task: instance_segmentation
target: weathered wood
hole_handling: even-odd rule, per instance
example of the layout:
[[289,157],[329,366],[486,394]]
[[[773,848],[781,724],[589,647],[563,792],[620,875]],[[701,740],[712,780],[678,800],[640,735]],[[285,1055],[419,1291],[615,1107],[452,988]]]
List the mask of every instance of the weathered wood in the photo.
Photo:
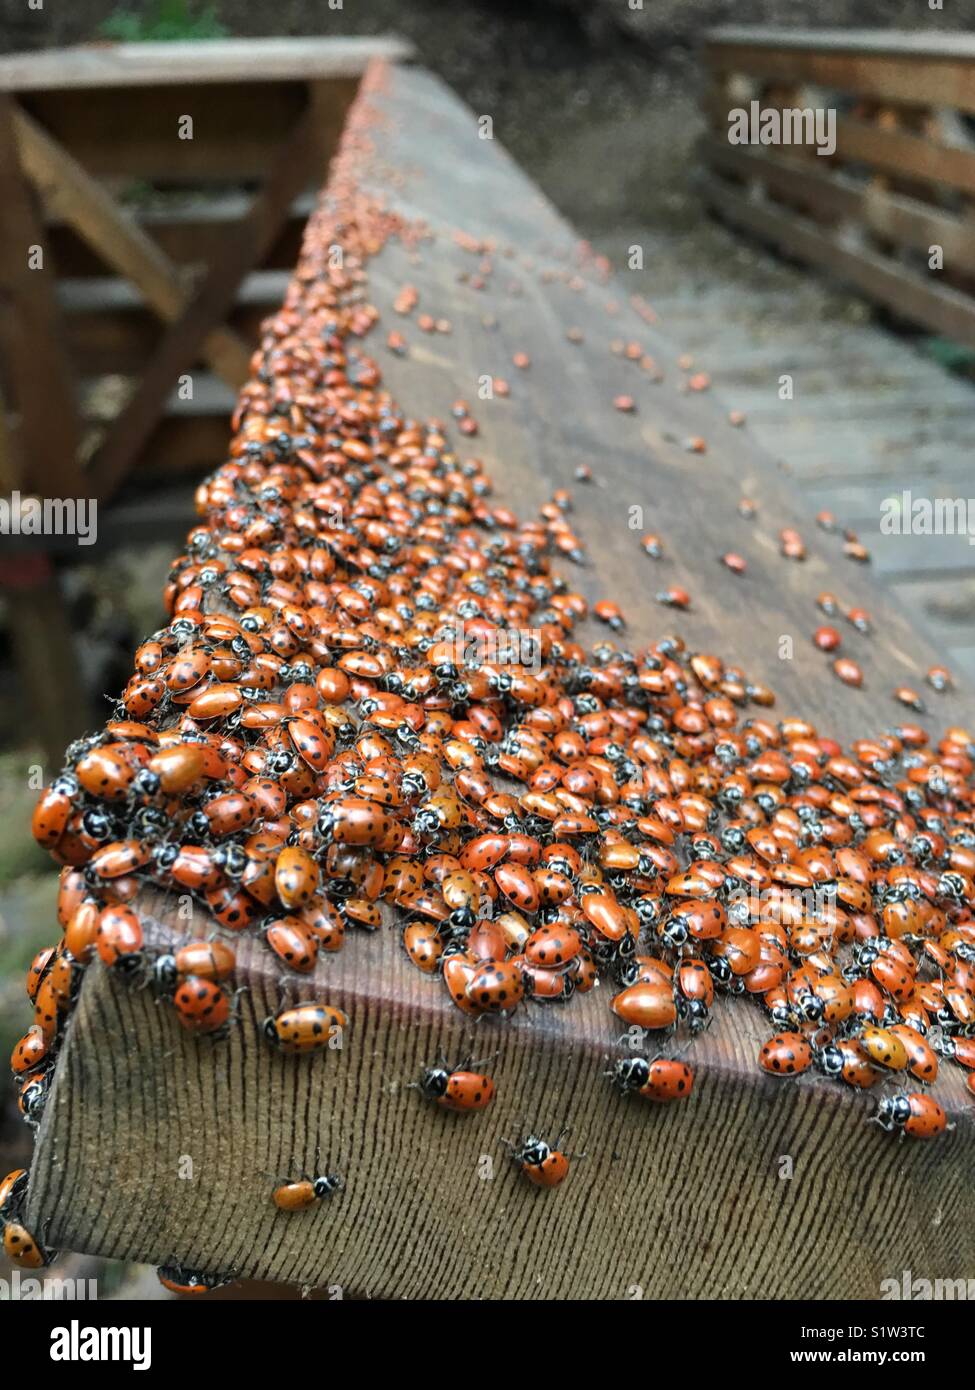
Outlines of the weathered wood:
[[344,102],[337,112],[334,94],[329,87],[311,89],[309,105],[277,158],[247,217],[235,228],[224,255],[214,263],[177,320],[169,328],[140,384],[91,465],[90,476],[94,494],[104,501],[112,494],[143,448],[161,414],[162,405],[180,374],[190,367],[211,324],[222,321],[234,302],[241,281],[263,258],[287,216],[293,200],[324,163],[327,151],[332,148],[335,121],[345,112]]
[[[21,476],[15,480],[25,491],[36,490],[48,495],[75,495],[74,459],[78,440],[77,408],[59,327],[55,288],[55,272],[46,255],[46,240],[31,188],[20,167],[15,128],[15,102],[0,92],[0,248],[0,339],[4,360],[5,390],[9,390],[8,423],[16,411]],[[45,258],[43,268],[30,268],[28,258],[35,246]]]
[[784,252],[823,267],[891,309],[902,318],[923,324],[937,333],[968,346],[975,346],[975,300],[958,290],[926,280],[878,254],[859,246],[852,249],[839,234],[828,231],[797,214],[791,213],[767,199],[753,199],[725,180],[711,177],[704,182],[705,197],[710,207],[731,223],[750,232]]
[[[222,195],[194,196],[187,205],[165,208],[126,206],[126,212],[171,260],[181,265],[209,264],[226,244],[227,231],[247,213],[250,201],[245,195],[228,193]],[[48,227],[48,234],[62,277],[100,277],[106,274],[106,264],[66,222],[52,219]],[[290,271],[298,256],[304,226],[312,201],[304,195],[295,200],[288,220],[264,261],[264,268]]]
[[789,84],[808,83],[883,101],[922,106],[946,106],[970,113],[975,111],[975,82],[973,76],[971,43],[957,49],[948,46],[942,54],[915,53],[893,50],[880,53],[835,46],[800,47],[791,45],[785,32],[778,43],[753,43],[749,37],[731,41],[708,40],[704,58],[716,73],[741,73]]
[[[133,282],[165,322],[173,322],[181,313],[192,291],[174,264],[67,151],[27,114],[18,110],[15,119],[18,144],[23,169],[46,198],[46,206],[71,222],[110,266]],[[240,388],[246,379],[251,351],[245,342],[227,327],[213,327],[202,340],[201,353],[228,385]]]
[[[338,1284],[351,1293],[397,1296],[544,1298],[582,1296],[877,1297],[880,1279],[904,1268],[968,1269],[975,1259],[975,1236],[968,1198],[975,1132],[966,1122],[939,1145],[894,1144],[867,1122],[864,1100],[815,1080],[784,1084],[759,1074],[753,1059],[767,1028],[752,1004],[729,1005],[688,1055],[700,1065],[697,1096],[674,1110],[625,1103],[602,1076],[617,1030],[601,989],[563,1009],[538,1006],[470,1028],[437,984],[411,968],[390,929],[353,936],[297,993],[321,995],[351,1014],[343,1049],[315,1059],[280,1059],[257,1034],[261,1019],[280,1002],[280,982],[262,953],[242,944],[246,983],[239,1028],[214,1052],[185,1040],[171,1012],[89,970],[39,1134],[28,1217],[55,1245],[296,1282]],[[893,723],[902,711],[887,696],[896,680],[918,682],[935,653],[863,570],[839,560],[839,543],[800,520],[811,550],[805,566],[778,557],[777,529],[796,522],[794,497],[768,461],[707,397],[683,395],[670,380],[676,348],[629,307],[626,281],[573,280],[576,239],[494,142],[477,140],[476,117],[425,73],[398,70],[387,79],[365,181],[405,215],[426,219],[437,239],[414,250],[392,241],[369,266],[369,290],[385,326],[365,344],[380,359],[389,389],[416,416],[446,418],[457,395],[473,402],[481,433],[462,450],[484,459],[500,498],[527,516],[560,485],[574,489],[577,526],[593,562],[570,576],[589,597],[612,595],[623,605],[634,646],[678,629],[694,650],[723,652],[781,692],[777,714],[799,710],[841,740]],[[483,1057],[498,1048],[496,1106],[470,1123],[429,1108],[404,1087],[441,1050],[454,1057],[473,1049]],[[807,637],[819,620],[813,596],[827,586],[875,612],[876,636],[848,641],[867,677],[862,693],[841,687]],[[528,1124],[573,1126],[572,1145],[588,1154],[557,1194],[538,1193],[517,1177],[499,1142]],[[290,1220],[273,1209],[266,1172],[285,1174],[313,1163],[316,1144],[348,1188],[321,1210]],[[455,228],[497,242],[494,273],[480,292],[462,280],[479,262],[451,240]],[[391,307],[405,280],[417,286],[420,310],[451,320],[451,334],[425,334]],[[609,348],[613,339],[636,340],[669,371],[659,385]],[[674,581],[690,588],[695,607],[679,616],[653,604],[652,591]],[[972,710],[963,694],[931,699],[940,723],[965,722]],[[509,399],[476,400],[483,374],[509,378]],[[668,557],[655,565],[637,544],[644,528],[663,535]],[[747,555],[749,575],[732,580],[717,559],[729,547]],[[955,1115],[966,1107],[958,1079],[946,1078],[938,1093]],[[400,359],[380,346],[386,327],[404,331],[410,351]],[[758,518],[747,524],[735,509],[743,491],[761,500]],[[622,390],[636,397],[637,413],[622,417],[611,403]],[[795,636],[795,660],[779,660],[780,635]],[[683,440],[705,434],[708,454],[686,453]],[[171,916],[172,902],[144,901],[156,919]],[[572,483],[581,463],[593,467],[591,488]],[[178,1177],[180,1155],[193,1158],[193,1179]],[[632,505],[645,507],[645,525],[630,530]],[[778,1177],[784,1155],[796,1165],[791,1182]],[[532,359],[525,373],[510,365],[519,350]],[[564,331],[578,324],[585,342],[571,346]],[[391,187],[388,168],[407,172]]]
[[84,89],[214,83],[250,84],[277,79],[304,81],[361,76],[370,60],[406,61],[413,51],[409,42],[393,35],[362,38],[299,38],[221,39],[189,42],[127,43],[80,46],[34,53],[4,55],[0,60],[0,90],[24,92],[57,89]]
[[942,246],[946,263],[956,272],[975,273],[975,247],[970,224],[963,218],[937,210],[920,201],[859,182],[839,172],[832,172],[786,156],[714,139],[706,142],[705,154],[712,167],[740,179],[758,181],[769,192],[781,195],[817,220],[848,221],[864,227],[876,235],[927,256],[932,245]]

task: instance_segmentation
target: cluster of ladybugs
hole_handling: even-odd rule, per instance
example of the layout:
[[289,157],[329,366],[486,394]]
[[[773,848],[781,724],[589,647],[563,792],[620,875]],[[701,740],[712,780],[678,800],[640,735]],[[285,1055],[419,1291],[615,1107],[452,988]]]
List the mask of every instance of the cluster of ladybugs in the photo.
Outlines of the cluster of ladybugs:
[[[283,308],[265,324],[257,369],[238,402],[229,460],[197,491],[197,524],[165,587],[170,622],[137,650],[133,673],[104,732],[76,743],[34,812],[34,834],[62,866],[58,913],[64,937],[30,968],[35,1021],[13,1052],[23,1114],[37,1122],[65,1019],[84,971],[97,961],[123,979],[152,982],[191,1033],[218,1037],[233,1024],[234,937],[255,932],[286,969],[305,976],[355,928],[373,931],[394,920],[409,958],[468,1016],[510,1015],[527,1001],[557,1007],[603,983],[614,1015],[645,1034],[702,1034],[717,995],[753,997],[775,1030],[757,1061],[769,1075],[795,1076],[811,1066],[857,1089],[895,1082],[875,1109],[882,1126],[923,1138],[946,1130],[946,1113],[927,1091],[942,1058],[975,1069],[975,823],[971,734],[951,728],[935,747],[914,723],[856,741],[849,753],[802,718],[739,717],[743,705],[771,706],[773,692],[672,635],[639,652],[607,639],[587,653],[572,636],[588,605],[551,566],[552,553],[579,556],[563,492],[531,523],[490,502],[491,483],[477,459],[457,457],[442,422],[410,420],[382,388],[378,367],[357,346],[379,315],[365,297],[364,263],[389,236],[414,234],[356,187],[346,150],[315,216]],[[214,934],[159,954],[145,939],[138,895],[147,886],[191,895],[212,915]],[[610,1074],[621,1092],[661,1103],[686,1099],[695,1079],[688,1063],[648,1048],[617,1060]],[[337,1008],[306,1001],[267,1019],[267,1040],[290,1052],[314,1052],[348,1022]],[[423,1076],[421,1093],[447,1107],[475,1111],[490,1103],[494,1083],[479,1073],[436,1066]],[[565,1152],[533,1135],[512,1148],[529,1179],[553,1187],[569,1169]],[[532,629],[542,657],[539,669],[482,655],[509,629]],[[293,1210],[329,1194],[336,1179],[304,1179],[280,1206]],[[5,1196],[6,1232],[17,1231],[23,1179],[15,1175]],[[609,601],[594,610],[619,635],[624,618]]]

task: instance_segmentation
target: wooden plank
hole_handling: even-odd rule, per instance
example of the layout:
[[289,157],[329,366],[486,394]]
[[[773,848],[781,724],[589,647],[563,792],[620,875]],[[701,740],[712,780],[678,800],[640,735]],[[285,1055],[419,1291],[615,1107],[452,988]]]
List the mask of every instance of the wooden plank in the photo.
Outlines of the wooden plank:
[[[145,308],[134,307],[107,311],[77,309],[64,315],[62,332],[65,346],[77,374],[83,372],[94,376],[107,374],[139,376],[151,360],[158,346],[162,330],[158,317]],[[227,318],[227,325],[242,342],[253,347],[257,342],[260,327],[272,307],[264,302],[235,306]],[[203,368],[202,354],[191,363],[191,368]]]
[[878,57],[835,49],[802,49],[741,42],[706,46],[704,59],[712,70],[721,73],[741,73],[791,84],[808,83],[883,101],[921,106],[949,106],[968,113],[975,112],[975,68],[971,54],[916,57],[894,52]]
[[0,90],[24,91],[80,89],[215,83],[249,84],[268,80],[305,81],[361,76],[371,60],[406,61],[413,55],[412,44],[396,36],[340,38],[276,38],[267,36],[256,39],[220,39],[186,42],[172,42],[103,44],[7,55],[0,58]]
[[969,194],[975,193],[975,150],[944,145],[930,138],[903,131],[882,129],[870,122],[839,114],[837,121],[837,157],[843,161],[859,161],[881,171],[937,184]]
[[946,269],[975,273],[975,246],[969,221],[937,210],[923,202],[858,182],[836,170],[831,171],[805,160],[800,162],[785,155],[773,155],[760,148],[732,145],[719,139],[705,140],[705,159],[721,172],[759,181],[768,189],[788,197],[789,201],[822,216],[853,222],[892,242],[927,255],[932,244],[943,247]]
[[831,52],[846,52],[878,57],[901,55],[919,58],[975,58],[975,36],[963,32],[931,33],[920,30],[904,31],[877,29],[833,28],[776,28],[758,25],[737,26],[725,25],[709,29],[704,37],[707,47],[750,46],[787,50],[827,50]]
[[[125,205],[125,212],[171,260],[181,265],[210,264],[226,244],[227,231],[246,214],[251,199],[238,194],[204,198],[198,194],[170,208],[141,207],[132,203]],[[104,277],[107,268],[104,260],[64,221],[51,221],[48,225],[48,236],[61,278]],[[312,200],[304,195],[295,200],[288,219],[264,260],[263,268],[290,271],[299,255],[302,234]]]
[[[54,268],[47,254],[45,237],[31,189],[20,168],[15,130],[16,104],[12,98],[0,93],[0,251],[0,332],[5,378],[13,397],[8,402],[8,427],[17,422],[18,448],[24,471],[18,482],[26,490],[46,496],[77,496],[80,473],[75,462],[78,443],[77,409],[56,304]],[[30,248],[36,246],[44,257],[44,269],[30,269],[28,262]]]
[[[45,196],[48,206],[70,221],[110,266],[131,281],[166,323],[174,322],[184,309],[192,289],[178,269],[96,181],[43,128],[23,111],[16,114],[17,139],[23,169]],[[231,330],[222,326],[211,329],[202,340],[200,353],[229,385],[239,388],[247,378],[250,354],[248,346]]]
[[[265,179],[279,149],[306,106],[306,87],[299,82],[263,82],[248,84],[189,86],[176,84],[91,91],[70,89],[26,94],[23,107],[91,174],[118,183],[126,180],[183,186],[195,180],[236,185]],[[336,100],[348,104],[355,92],[358,79],[346,77],[330,81]],[[180,138],[184,117],[193,118],[192,138]]]
[[[975,149],[945,144],[928,135],[916,134],[910,131],[884,128],[873,122],[836,112],[836,152],[830,163],[832,167],[861,163],[879,171],[967,193],[975,192]],[[721,88],[717,87],[705,97],[704,107],[718,139],[728,131],[728,112],[740,105]]]
[[249,215],[234,233],[224,257],[212,267],[181,317],[169,328],[154,359],[134,395],[93,462],[90,475],[95,494],[103,500],[113,492],[138,455],[160,415],[165,398],[179,376],[195,359],[200,343],[213,322],[225,318],[244,276],[258,263],[277,234],[291,204],[316,167],[322,169],[325,149],[329,147],[330,121],[336,118],[328,93],[317,91],[277,160]]
[[851,250],[835,236],[800,217],[787,213],[766,200],[752,201],[724,180],[713,178],[705,181],[705,194],[710,205],[733,224],[746,229],[784,251],[825,268],[870,295],[903,318],[924,324],[935,332],[969,346],[975,346],[975,301],[952,288],[927,282],[866,249]]
[[[307,983],[352,1015],[347,1046],[309,1066],[277,1056],[256,1037],[261,1018],[279,1002],[279,984],[250,943],[240,943],[249,993],[241,997],[242,1024],[212,1062],[143,991],[118,990],[97,966],[87,977],[40,1132],[27,1217],[56,1244],[139,1260],[181,1259],[191,1265],[388,1297],[623,1298],[637,1284],[647,1296],[878,1297],[880,1278],[902,1268],[969,1269],[975,1262],[975,1233],[967,1213],[975,1128],[962,1123],[943,1145],[888,1144],[855,1096],[812,1079],[794,1088],[758,1074],[753,1057],[767,1025],[745,1001],[733,1001],[689,1055],[701,1065],[696,1099],[649,1114],[614,1097],[603,1075],[615,1030],[599,990],[563,1010],[542,1007],[478,1025],[477,1049],[497,1057],[498,1099],[480,1123],[454,1125],[404,1089],[431,1056],[468,1050],[470,1033],[437,984],[409,967],[392,930],[357,936]],[[526,518],[561,485],[574,490],[576,524],[592,562],[567,576],[586,596],[619,599],[634,646],[678,629],[692,650],[722,652],[779,690],[774,719],[799,711],[842,741],[885,725],[901,712],[886,696],[897,679],[919,683],[935,652],[862,568],[838,565],[838,539],[818,533],[748,433],[731,428],[718,401],[656,383],[609,349],[614,338],[639,340],[659,361],[673,362],[678,349],[630,307],[627,279],[572,278],[579,241],[494,142],[476,140],[476,118],[434,78],[399,70],[370,102],[382,115],[362,177],[395,211],[427,221],[437,240],[414,247],[392,240],[369,266],[368,292],[383,325],[366,340],[394,397],[417,418],[447,418],[458,394],[474,402],[483,372],[508,376],[511,396],[477,403],[479,435],[459,450],[483,458],[501,504],[510,500]],[[520,1183],[499,1143],[526,1120],[574,1124],[573,1142],[589,1153],[552,1202]],[[875,636],[847,640],[866,673],[862,692],[842,688],[806,637],[820,620],[813,596],[829,586],[875,613]],[[317,1142],[346,1179],[347,1191],[314,1221],[290,1222],[276,1214],[260,1174],[312,1155]],[[480,292],[459,278],[478,262],[452,240],[455,229],[496,241],[495,270]],[[451,334],[425,334],[391,307],[406,280],[417,287],[420,308],[452,321]],[[627,513],[638,503],[669,549],[658,567],[643,554]],[[792,523],[806,531],[810,554],[803,566],[778,557],[777,529]],[[686,584],[695,606],[679,616],[654,604],[651,592],[663,582]],[[939,698],[930,728],[970,718],[966,692]],[[750,570],[737,589],[716,558],[730,547],[746,555]],[[954,1115],[971,1108],[955,1077],[942,1093]],[[735,509],[742,491],[762,498],[759,515],[749,524]],[[382,346],[388,326],[404,331],[409,351],[400,358]],[[192,1155],[197,1181],[178,1181],[177,1155]],[[637,411],[624,417],[611,404],[621,390],[635,396]],[[779,660],[780,634],[796,635],[796,659]],[[778,1182],[781,1155],[794,1158],[796,1182]],[[148,899],[141,905],[162,927],[168,904]],[[689,454],[682,441],[703,432],[709,453]],[[590,488],[572,483],[581,463],[594,470]],[[238,1116],[224,1125],[200,1125],[199,1115]],[[525,373],[510,366],[519,350],[531,358]],[[571,325],[584,330],[579,347],[564,338]],[[483,1154],[493,1161],[493,1177],[478,1176]],[[540,1269],[538,1249],[561,1252]]]

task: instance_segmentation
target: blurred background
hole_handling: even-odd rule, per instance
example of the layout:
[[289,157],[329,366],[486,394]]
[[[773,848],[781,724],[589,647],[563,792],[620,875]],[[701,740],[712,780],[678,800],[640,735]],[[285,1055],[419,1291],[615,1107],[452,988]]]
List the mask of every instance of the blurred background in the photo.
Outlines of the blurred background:
[[[855,294],[742,236],[706,212],[698,143],[706,127],[701,41],[707,27],[721,23],[921,30],[925,36],[975,27],[975,0],[947,0],[942,11],[918,0],[644,0],[518,0],[510,5],[491,0],[348,0],[337,10],[320,0],[132,0],[47,0],[42,10],[30,10],[24,0],[0,0],[0,53],[24,53],[71,45],[262,36],[337,36],[399,34],[414,44],[417,60],[445,80],[474,111],[491,113],[497,137],[582,235],[618,263],[634,243],[645,249],[640,291],[657,308],[662,329],[690,351],[732,407],[748,405],[795,358],[806,364],[805,388],[826,412],[838,389],[862,368],[861,394],[825,441],[815,413],[794,412],[791,438],[756,414],[755,437],[789,469],[805,467],[811,513],[841,492],[856,471],[882,488],[885,463],[900,448],[940,455],[947,437],[959,476],[970,475],[972,437],[959,422],[971,415],[974,351],[963,343],[893,318]],[[57,744],[23,685],[24,646],[32,636],[17,619],[8,552],[0,596],[0,1048],[5,1056],[29,1020],[22,975],[35,951],[55,938],[56,873],[29,835],[35,785],[57,772]],[[102,544],[55,557],[63,643],[70,644],[71,698],[61,702],[62,742],[103,721],[106,692],[116,692],[128,677],[133,646],[159,624],[164,573],[191,516],[192,471],[160,495],[156,523],[133,543]],[[949,572],[891,576],[932,634],[950,647],[959,666],[975,676],[975,576],[965,555]],[[153,1275],[71,1257],[65,1271],[79,1278],[98,1272],[104,1293],[155,1295]],[[6,1085],[0,1092],[0,1173],[28,1159],[31,1140]],[[158,194],[131,177],[113,190],[125,206],[152,214]],[[906,380],[913,380],[913,407],[899,419],[897,438],[881,421]],[[108,413],[125,383],[108,373],[93,404]],[[266,312],[297,247],[283,245]],[[98,294],[97,277],[88,266],[86,294]],[[972,136],[964,121],[954,134],[962,143]],[[227,434],[225,403],[217,427]]]

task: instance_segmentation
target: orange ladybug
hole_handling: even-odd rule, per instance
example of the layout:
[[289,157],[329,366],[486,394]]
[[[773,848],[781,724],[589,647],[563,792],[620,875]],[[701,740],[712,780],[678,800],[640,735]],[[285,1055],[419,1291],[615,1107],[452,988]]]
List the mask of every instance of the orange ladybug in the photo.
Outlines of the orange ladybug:
[[801,1033],[791,1032],[775,1036],[763,1045],[759,1053],[759,1064],[768,1074],[780,1076],[793,1076],[802,1073],[810,1066],[813,1056],[811,1045]]
[[682,1061],[658,1057],[651,1061],[641,1056],[631,1056],[618,1059],[609,1075],[623,1094],[635,1093],[646,1099],[662,1103],[686,1099],[690,1096],[693,1086],[694,1073],[691,1067]]
[[487,1108],[494,1099],[495,1087],[491,1077],[481,1072],[468,1069],[469,1063],[451,1070],[443,1060],[423,1070],[419,1082],[410,1084],[417,1088],[425,1099],[435,1102],[443,1108],[459,1113],[469,1113]]
[[502,1141],[511,1152],[512,1157],[526,1178],[537,1187],[550,1188],[560,1185],[569,1174],[570,1158],[585,1158],[584,1154],[579,1155],[567,1154],[560,1147],[569,1130],[564,1128],[551,1145],[539,1136],[529,1135],[517,1145],[507,1140]]
[[945,1132],[949,1127],[944,1109],[932,1097],[918,1093],[899,1093],[892,1096],[885,1096],[880,1099],[875,1115],[870,1117],[888,1132],[900,1132],[916,1138],[928,1139],[937,1137]]

